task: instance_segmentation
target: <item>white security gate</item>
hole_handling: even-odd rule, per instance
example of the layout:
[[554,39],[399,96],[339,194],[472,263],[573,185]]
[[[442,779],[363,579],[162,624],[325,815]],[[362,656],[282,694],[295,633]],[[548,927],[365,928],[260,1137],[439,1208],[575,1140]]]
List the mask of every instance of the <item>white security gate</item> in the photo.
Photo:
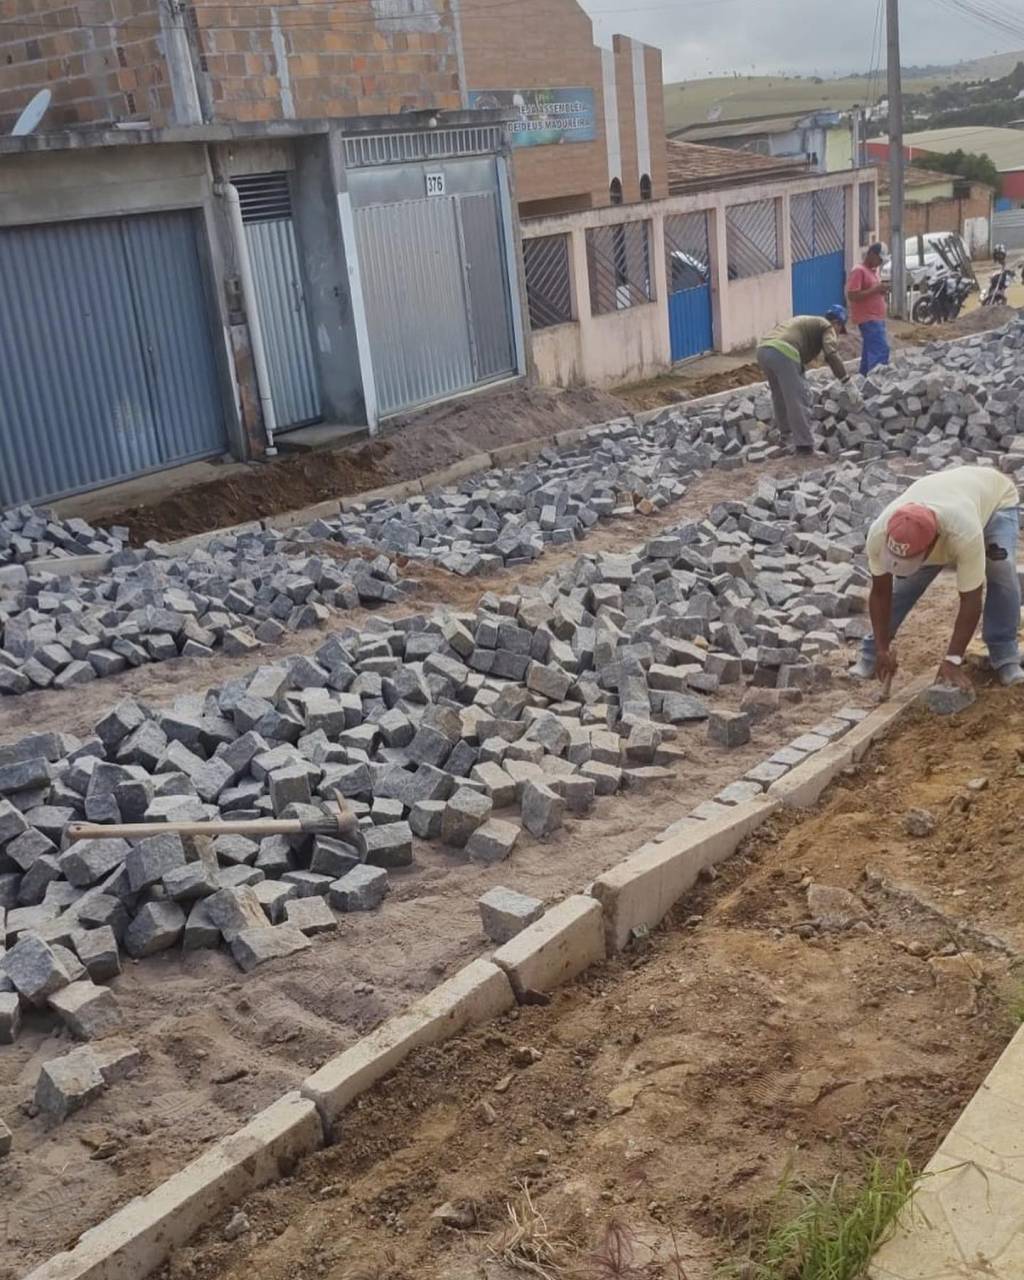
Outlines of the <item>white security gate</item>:
[[277,172],[232,178],[232,183],[238,190],[256,291],[278,431],[319,420],[321,411],[318,382],[299,263],[287,172]]

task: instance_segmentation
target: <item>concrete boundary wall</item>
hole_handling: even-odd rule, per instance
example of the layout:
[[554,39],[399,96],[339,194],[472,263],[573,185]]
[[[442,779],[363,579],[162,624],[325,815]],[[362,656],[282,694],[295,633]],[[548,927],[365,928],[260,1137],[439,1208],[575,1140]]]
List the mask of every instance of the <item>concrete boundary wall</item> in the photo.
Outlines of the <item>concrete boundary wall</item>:
[[[556,386],[589,385],[604,386],[656,376],[673,366],[668,301],[670,286],[665,220],[677,214],[703,213],[707,219],[713,340],[715,351],[728,352],[746,347],[793,312],[790,202],[795,196],[817,191],[842,190],[846,214],[843,250],[847,272],[856,262],[859,254],[860,187],[877,191],[877,174],[871,169],[819,174],[788,180],[753,180],[746,185],[675,196],[638,205],[606,207],[526,220],[521,227],[524,241],[542,237],[564,237],[567,243],[568,277],[572,320],[532,332],[534,361],[541,384]],[[607,314],[593,314],[589,283],[587,235],[593,229],[638,222],[645,227],[649,260],[649,301]],[[776,268],[753,277],[734,279],[728,267],[728,210],[733,207],[763,200],[775,203],[779,239]]]
[[838,775],[890,729],[928,683],[922,678],[848,730],[839,742],[817,752],[759,798],[741,804],[719,819],[674,822],[663,834],[600,876],[587,893],[570,895],[490,956],[475,960],[412,1005],[333,1058],[235,1134],[225,1137],[177,1174],[84,1233],[73,1250],[55,1256],[32,1271],[24,1280],[143,1280],[209,1222],[256,1189],[289,1174],[298,1160],[334,1140],[336,1123],[350,1104],[420,1048],[444,1042],[467,1028],[491,1021],[538,992],[544,993],[574,979],[628,944],[634,930],[657,925],[690,889],[703,868],[731,857],[744,840],[782,807],[810,808]]

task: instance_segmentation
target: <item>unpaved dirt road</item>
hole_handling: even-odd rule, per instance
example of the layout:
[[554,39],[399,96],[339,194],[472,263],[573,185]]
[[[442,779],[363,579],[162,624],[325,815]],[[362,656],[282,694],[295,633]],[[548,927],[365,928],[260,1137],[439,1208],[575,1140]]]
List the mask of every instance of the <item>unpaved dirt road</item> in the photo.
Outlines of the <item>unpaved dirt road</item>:
[[[358,1280],[510,1280],[518,1274],[497,1263],[509,1202],[521,1208],[524,1182],[551,1238],[563,1239],[563,1266],[546,1274],[594,1278],[617,1274],[711,1280],[718,1263],[740,1259],[751,1213],[764,1210],[785,1175],[823,1182],[841,1170],[856,1173],[868,1152],[905,1153],[922,1165],[980,1083],[1014,1030],[1009,999],[1019,989],[1013,966],[1024,948],[1019,822],[1024,692],[988,688],[975,708],[951,723],[915,711],[889,741],[834,786],[810,817],[778,816],[679,908],[646,950],[595,970],[544,1008],[528,1008],[442,1047],[419,1053],[340,1120],[336,1145],[305,1163],[293,1179],[255,1195],[243,1208],[251,1229],[229,1244],[221,1221],[176,1256],[165,1276],[203,1280]],[[810,925],[808,883],[850,891],[853,927],[831,933]],[[633,1252],[635,1272],[611,1272],[603,1245],[613,1222]],[[469,1203],[468,1228],[447,1228],[430,1215],[443,1202]],[[909,808],[928,808],[937,819],[934,834],[914,838],[903,826]]]

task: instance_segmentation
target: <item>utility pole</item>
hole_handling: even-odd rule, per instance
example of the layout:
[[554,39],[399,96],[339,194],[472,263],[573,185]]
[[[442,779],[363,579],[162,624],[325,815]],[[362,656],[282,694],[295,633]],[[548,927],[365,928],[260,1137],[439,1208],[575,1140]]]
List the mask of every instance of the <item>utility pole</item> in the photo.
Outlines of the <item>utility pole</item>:
[[904,318],[906,306],[906,268],[904,222],[904,175],[905,169],[903,140],[904,130],[899,20],[899,0],[887,0],[887,22],[890,190],[892,282],[891,313],[898,318]]

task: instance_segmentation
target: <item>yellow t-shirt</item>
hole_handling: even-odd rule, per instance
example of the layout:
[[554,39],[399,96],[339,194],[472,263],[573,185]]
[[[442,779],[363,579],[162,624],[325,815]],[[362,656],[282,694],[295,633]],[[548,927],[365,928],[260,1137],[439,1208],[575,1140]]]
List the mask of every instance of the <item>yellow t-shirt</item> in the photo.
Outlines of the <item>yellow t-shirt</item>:
[[885,573],[882,557],[886,546],[886,529],[889,518],[896,509],[908,503],[918,503],[932,510],[938,519],[939,537],[925,564],[956,567],[959,593],[976,591],[986,580],[985,526],[997,511],[1019,505],[1020,499],[1016,486],[1010,478],[993,468],[963,466],[924,477],[913,484],[881,513],[871,526],[865,545],[871,574],[879,577]]

